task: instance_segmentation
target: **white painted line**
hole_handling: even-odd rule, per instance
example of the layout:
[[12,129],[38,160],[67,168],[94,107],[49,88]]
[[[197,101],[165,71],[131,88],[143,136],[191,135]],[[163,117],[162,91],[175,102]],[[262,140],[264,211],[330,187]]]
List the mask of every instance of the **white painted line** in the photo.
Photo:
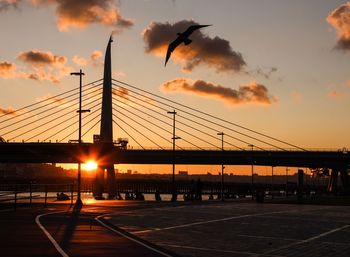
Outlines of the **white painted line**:
[[327,232],[322,233],[316,236],[309,238],[305,240],[302,241],[304,242],[309,242],[325,236],[336,232],[344,229],[350,227],[350,225],[344,225],[344,226],[331,230]]
[[[226,250],[222,250],[210,248],[196,247],[180,245],[166,244],[161,244],[159,245],[166,246],[176,248],[181,248],[188,249],[199,250],[209,252],[227,253],[231,253],[243,255],[256,256],[258,255],[261,256],[260,254],[251,252],[242,251]],[[275,255],[270,255],[269,256],[277,257],[281,257],[283,256]]]
[[36,216],[35,220],[40,229],[41,229],[51,242],[59,253],[64,257],[69,257],[69,255],[65,252],[64,251],[59,245],[56,241],[45,228],[41,223],[40,220],[40,218],[44,216],[53,214],[67,212],[65,211],[59,211],[55,212],[52,212],[43,214]]
[[153,229],[145,230],[140,231],[132,232],[134,234],[149,233],[147,232],[160,231],[174,229],[188,227],[199,225],[207,224],[212,223],[225,221],[243,218],[250,217],[260,216],[274,214],[276,214],[287,213],[291,211],[277,211],[275,212],[259,213],[253,214],[249,214],[237,216],[227,217],[226,218],[210,220],[197,222],[185,224],[174,226],[167,227],[163,228],[157,228]]
[[268,251],[263,253],[264,254],[269,254],[273,252],[288,248],[292,246],[293,246],[301,244],[310,242],[328,235],[339,231],[350,227],[350,225],[344,225],[344,226],[337,228],[331,230],[320,234],[309,238],[285,245],[281,247],[274,249]]
[[126,234],[123,233],[104,223],[101,219],[102,218],[105,216],[111,215],[109,214],[105,214],[103,215],[102,215],[95,217],[95,220],[101,224],[103,226],[119,235],[124,237],[134,242],[147,248],[164,256],[168,257],[172,257],[172,256],[159,250],[152,247],[153,246],[148,245],[141,241],[131,237]]

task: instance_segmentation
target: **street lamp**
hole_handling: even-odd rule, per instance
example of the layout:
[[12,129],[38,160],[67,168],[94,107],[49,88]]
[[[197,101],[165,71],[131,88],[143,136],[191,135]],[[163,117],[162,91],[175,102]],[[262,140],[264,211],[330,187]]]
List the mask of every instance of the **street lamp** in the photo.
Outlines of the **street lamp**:
[[271,194],[273,200],[274,196],[273,198],[274,184],[274,166],[270,166],[272,167],[272,171],[271,186]]
[[221,174],[221,200],[224,201],[224,167],[225,169],[224,164],[223,155],[224,147],[224,134],[223,132],[220,132],[216,134],[220,136],[221,136],[221,143],[222,157]]
[[173,154],[172,171],[172,196],[171,201],[174,202],[177,200],[177,196],[175,182],[175,140],[180,139],[180,137],[177,137],[175,134],[175,117],[177,113],[174,109],[173,111],[169,111],[166,113],[174,115],[173,116],[173,138],[172,136],[173,144]]
[[[90,112],[90,110],[82,110],[82,76],[85,75],[82,71],[81,68],[79,72],[73,72],[69,74],[72,75],[78,76],[80,77],[79,96],[79,110],[76,112],[79,113],[79,131],[78,140],[79,148],[79,152],[81,152],[81,114],[86,112]],[[76,205],[82,205],[81,194],[81,163],[80,156],[78,162],[78,167],[77,190],[77,198]]]
[[290,168],[286,167],[286,198],[288,198],[288,173],[289,169]]
[[253,144],[249,144],[248,147],[251,147],[251,188],[252,198],[253,200],[253,196],[254,182],[254,165],[253,154],[254,146]]

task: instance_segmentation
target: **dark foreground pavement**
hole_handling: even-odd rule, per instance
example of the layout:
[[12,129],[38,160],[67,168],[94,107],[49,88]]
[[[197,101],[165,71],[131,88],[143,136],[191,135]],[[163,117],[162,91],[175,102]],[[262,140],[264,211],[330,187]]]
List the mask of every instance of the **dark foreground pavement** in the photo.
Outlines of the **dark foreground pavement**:
[[[16,211],[10,210],[0,210],[0,256],[109,256],[180,256],[193,257],[198,256],[209,257],[213,256],[220,257],[261,256],[268,257],[346,257],[350,256],[350,206],[293,205],[289,204],[257,204],[253,202],[238,202],[168,203],[125,201],[102,201],[86,203],[83,208],[74,210],[67,205],[53,204],[46,208],[39,207],[20,208]],[[44,215],[39,218],[41,224],[55,240],[64,253],[60,254],[35,221],[38,215]],[[101,223],[97,221],[98,216]]]
[[[105,227],[95,220],[96,217],[104,213],[113,212],[117,210],[114,206],[90,206],[86,205],[82,209],[78,208],[71,208],[67,205],[52,205],[48,208],[38,208],[34,207],[17,209],[17,211],[11,210],[0,210],[0,256],[8,257],[13,256],[97,256],[123,256],[127,257],[146,256],[154,257],[163,256],[177,256],[175,254],[130,235],[126,232],[122,231],[118,234]],[[56,241],[58,246],[64,251],[59,253],[53,244],[36,222],[38,215],[43,215],[39,217],[39,222],[43,227],[52,237]],[[119,206],[119,208],[144,208],[142,204],[139,206],[131,203],[130,206]]]

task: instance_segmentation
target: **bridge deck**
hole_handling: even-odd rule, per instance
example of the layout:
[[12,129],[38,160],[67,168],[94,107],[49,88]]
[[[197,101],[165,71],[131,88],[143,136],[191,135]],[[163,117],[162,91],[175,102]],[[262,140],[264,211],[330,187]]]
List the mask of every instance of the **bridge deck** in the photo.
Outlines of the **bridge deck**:
[[176,150],[175,153],[171,150],[136,150],[130,149],[124,150],[114,146],[104,148],[99,145],[94,144],[84,143],[80,148],[78,144],[70,143],[0,143],[0,162],[15,163],[77,163],[79,160],[83,162],[90,158],[98,159],[100,163],[104,161],[117,164],[171,164],[175,160],[175,164],[213,164],[240,165],[252,165],[303,167],[335,167],[346,168],[350,163],[350,153],[341,151],[257,151],[235,150],[220,151],[216,150]]

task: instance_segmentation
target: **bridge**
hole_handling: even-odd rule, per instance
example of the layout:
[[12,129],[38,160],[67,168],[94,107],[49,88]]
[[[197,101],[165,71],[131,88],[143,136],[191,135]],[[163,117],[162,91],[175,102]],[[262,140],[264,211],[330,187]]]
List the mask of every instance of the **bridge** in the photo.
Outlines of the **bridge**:
[[[346,149],[322,151],[308,150],[285,141],[198,110],[193,107],[184,105],[121,81],[113,79],[111,75],[111,38],[107,46],[105,57],[104,78],[81,86],[83,90],[74,89],[40,101],[0,116],[0,163],[80,163],[90,159],[97,160],[99,165],[96,178],[96,185],[94,194],[97,198],[102,197],[105,172],[107,173],[108,192],[111,199],[116,195],[114,164],[200,164],[281,166],[331,170],[330,189],[336,187],[339,173],[345,188],[350,189],[348,174],[350,162],[350,154]],[[117,126],[119,135],[123,135],[114,140],[113,135],[113,125]],[[79,105],[80,126],[77,127],[76,111]],[[82,142],[81,137],[94,139],[92,143]],[[98,134],[93,134],[99,124],[100,129]]]

